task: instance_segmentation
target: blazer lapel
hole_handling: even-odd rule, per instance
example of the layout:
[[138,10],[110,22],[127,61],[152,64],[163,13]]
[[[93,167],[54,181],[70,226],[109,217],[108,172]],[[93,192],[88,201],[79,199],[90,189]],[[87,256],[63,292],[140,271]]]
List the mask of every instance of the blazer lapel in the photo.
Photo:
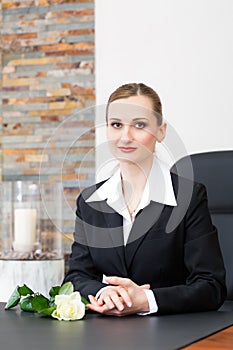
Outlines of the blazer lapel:
[[116,258],[119,260],[120,264],[119,269],[124,276],[127,276],[127,272],[125,260],[124,238],[123,237],[123,220],[122,216],[115,211],[110,207],[108,205],[104,200],[103,202],[99,202],[101,210],[103,217],[103,222],[104,222],[107,229],[106,230],[106,237],[107,245],[109,245],[105,248],[113,248],[113,254],[116,254]]
[[156,223],[160,216],[165,205],[156,202],[152,202],[140,212],[137,215],[133,224],[125,249],[125,256],[126,264],[127,268],[129,268],[137,251],[139,247],[142,243],[149,229]]

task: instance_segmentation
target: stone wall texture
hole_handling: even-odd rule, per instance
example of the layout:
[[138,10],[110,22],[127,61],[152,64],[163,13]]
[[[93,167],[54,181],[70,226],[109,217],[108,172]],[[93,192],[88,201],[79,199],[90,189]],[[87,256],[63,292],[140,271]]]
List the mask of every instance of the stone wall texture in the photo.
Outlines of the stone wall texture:
[[[2,0],[1,5],[0,25],[2,32],[0,50],[1,79],[0,152],[1,181],[31,180],[38,181],[63,181],[65,200],[71,208],[75,208],[75,200],[81,189],[94,181],[95,162],[94,145],[95,140],[94,123],[95,116],[94,111],[95,98],[94,43],[94,2],[90,0],[22,0],[16,1]],[[67,235],[69,241],[73,231],[74,219],[69,210],[64,210],[64,231]]]

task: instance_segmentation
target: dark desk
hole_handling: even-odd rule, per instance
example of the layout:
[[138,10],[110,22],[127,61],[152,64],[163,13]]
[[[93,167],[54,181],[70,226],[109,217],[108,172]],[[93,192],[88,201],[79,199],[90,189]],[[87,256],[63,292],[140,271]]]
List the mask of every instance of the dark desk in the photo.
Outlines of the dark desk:
[[198,341],[194,343],[187,347],[183,348],[183,350],[224,350],[232,350],[233,348],[233,326],[231,326],[208,337],[200,341]]
[[22,312],[18,309],[14,309],[7,311],[4,310],[4,304],[0,304],[0,342],[2,350],[19,350],[23,349],[44,350],[93,350],[122,350],[153,349],[164,350],[179,349],[191,343],[207,336],[233,324],[233,301],[219,311],[177,315],[161,316],[130,316],[121,318],[115,317],[104,316],[93,314],[87,314],[83,320],[70,322],[59,321],[35,314],[31,313]]

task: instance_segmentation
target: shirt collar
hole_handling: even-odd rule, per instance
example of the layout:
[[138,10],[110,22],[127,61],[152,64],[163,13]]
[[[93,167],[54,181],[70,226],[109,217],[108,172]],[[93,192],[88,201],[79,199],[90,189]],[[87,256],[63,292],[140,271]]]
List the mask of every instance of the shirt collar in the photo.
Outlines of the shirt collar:
[[[171,175],[168,166],[156,157],[155,156],[153,163],[142,197],[141,201],[136,211],[142,209],[152,201],[171,206],[177,206],[175,196],[171,179]],[[107,200],[107,204],[111,207],[118,212],[123,214],[127,209],[123,198],[120,169],[118,169],[115,173],[98,188],[90,197],[86,199],[86,202],[100,201]]]

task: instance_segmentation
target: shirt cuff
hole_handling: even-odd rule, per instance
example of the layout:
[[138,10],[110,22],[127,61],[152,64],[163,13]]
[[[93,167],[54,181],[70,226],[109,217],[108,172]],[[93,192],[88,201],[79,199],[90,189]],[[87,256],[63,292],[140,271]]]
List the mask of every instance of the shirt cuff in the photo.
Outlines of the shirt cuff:
[[142,313],[138,313],[138,315],[144,316],[152,313],[156,313],[158,311],[158,307],[154,294],[152,290],[144,289],[143,289],[146,294],[148,300],[149,306],[149,312]]

